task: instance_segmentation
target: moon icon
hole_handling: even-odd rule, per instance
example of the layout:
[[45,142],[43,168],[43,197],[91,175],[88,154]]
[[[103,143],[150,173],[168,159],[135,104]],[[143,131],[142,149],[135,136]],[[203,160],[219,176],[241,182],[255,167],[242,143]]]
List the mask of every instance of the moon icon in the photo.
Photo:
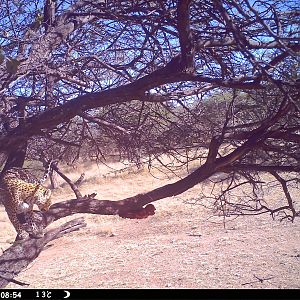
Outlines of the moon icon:
[[67,294],[62,298],[69,298],[71,294],[70,293],[70,292],[65,290],[63,291]]

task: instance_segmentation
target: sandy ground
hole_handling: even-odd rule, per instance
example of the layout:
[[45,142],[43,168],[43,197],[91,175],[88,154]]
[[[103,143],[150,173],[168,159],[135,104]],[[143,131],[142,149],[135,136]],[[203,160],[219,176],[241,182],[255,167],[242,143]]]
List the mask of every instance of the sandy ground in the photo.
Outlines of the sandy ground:
[[[187,204],[186,200],[195,198],[199,193],[201,186],[196,187],[177,197],[169,198],[155,202],[156,214],[146,219],[140,220],[123,219],[115,216],[78,215],[68,217],[51,224],[50,229],[79,216],[85,216],[87,227],[52,242],[16,279],[30,284],[27,288],[206,288],[300,288],[300,219],[293,223],[273,221],[269,215],[240,218],[228,221],[224,230],[222,219],[217,217],[207,220],[212,213],[200,206]],[[83,194],[96,191],[98,199],[118,199],[146,191],[166,183],[167,179],[159,180],[143,172],[136,174],[125,174],[107,178],[97,178],[97,172],[104,172],[93,167],[86,176],[86,181],[82,187]],[[0,246],[3,250],[9,247],[8,241],[14,239],[15,233],[5,214],[4,209],[0,205],[0,225],[1,229]],[[65,185],[54,192],[54,202],[73,198],[72,192]],[[77,178],[82,170],[69,171],[69,176]],[[20,288],[20,286],[10,283],[7,288]]]

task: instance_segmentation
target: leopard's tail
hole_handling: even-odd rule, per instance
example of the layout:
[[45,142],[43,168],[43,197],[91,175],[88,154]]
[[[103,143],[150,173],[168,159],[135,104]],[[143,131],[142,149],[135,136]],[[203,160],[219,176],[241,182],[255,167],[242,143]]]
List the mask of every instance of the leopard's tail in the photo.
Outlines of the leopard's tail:
[[44,175],[39,181],[40,185],[41,184],[45,182],[52,171],[53,169],[53,165],[56,161],[52,159],[52,160],[49,161],[46,166]]

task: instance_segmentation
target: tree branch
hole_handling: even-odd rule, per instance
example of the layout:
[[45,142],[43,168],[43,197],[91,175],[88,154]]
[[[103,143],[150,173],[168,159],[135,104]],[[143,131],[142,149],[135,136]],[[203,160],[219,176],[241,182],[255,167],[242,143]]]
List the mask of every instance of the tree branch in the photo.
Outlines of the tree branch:
[[[86,225],[83,218],[77,218],[66,223],[58,227],[47,232],[43,237],[38,239],[30,238],[23,241],[15,243],[15,244],[3,252],[0,258],[0,288],[4,287],[10,282],[14,282],[14,277],[21,272],[24,268],[28,266],[30,262],[37,258],[40,253],[49,242],[58,238],[62,236],[67,233],[78,230]],[[1,273],[5,273],[5,276],[1,276]]]
[[289,191],[286,181],[275,171],[271,171],[270,174],[272,174],[278,181],[281,185],[286,198],[288,203],[288,205],[293,215],[292,216],[292,221],[293,221],[297,214],[296,210],[295,209],[293,204],[293,200]]
[[75,194],[76,198],[79,199],[83,197],[76,184],[75,184],[64,174],[63,173],[58,167],[56,164],[53,164],[52,166],[53,170],[54,170],[68,183]]
[[195,55],[195,45],[193,41],[193,36],[192,32],[190,28],[190,23],[189,19],[190,15],[190,8],[191,0],[180,0],[178,3],[177,12],[178,22],[177,27],[179,35],[180,46],[181,50],[181,59],[182,69],[187,73],[194,73],[195,69],[194,57]]

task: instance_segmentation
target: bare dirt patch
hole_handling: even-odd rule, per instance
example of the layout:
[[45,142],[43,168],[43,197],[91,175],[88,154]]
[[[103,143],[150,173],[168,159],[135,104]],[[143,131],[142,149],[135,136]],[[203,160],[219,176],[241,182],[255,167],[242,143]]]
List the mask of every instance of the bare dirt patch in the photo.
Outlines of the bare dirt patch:
[[[113,216],[83,215],[88,223],[87,227],[52,242],[28,268],[19,274],[16,279],[30,284],[27,288],[234,288],[300,288],[300,222],[288,223],[273,221],[269,215],[240,218],[228,222],[224,230],[221,218],[207,219],[210,213],[202,207],[184,203],[187,199],[197,197],[200,187],[198,186],[178,197],[168,198],[154,203],[157,210],[154,216],[141,220],[131,220]],[[89,180],[82,188],[83,193],[97,192],[99,199],[118,199],[151,189],[166,182],[166,179],[160,181],[142,172],[135,175],[125,175],[121,177],[95,180]],[[6,219],[4,209],[0,206],[0,218],[1,234],[0,245],[2,249],[10,247],[7,241],[14,238],[15,234],[13,229]],[[61,201],[73,197],[67,187],[54,192],[54,201]],[[51,225],[52,228],[78,216],[76,214]],[[20,288],[15,284],[9,284],[7,288]],[[257,278],[263,279],[262,283]]]

